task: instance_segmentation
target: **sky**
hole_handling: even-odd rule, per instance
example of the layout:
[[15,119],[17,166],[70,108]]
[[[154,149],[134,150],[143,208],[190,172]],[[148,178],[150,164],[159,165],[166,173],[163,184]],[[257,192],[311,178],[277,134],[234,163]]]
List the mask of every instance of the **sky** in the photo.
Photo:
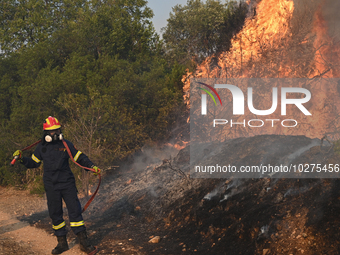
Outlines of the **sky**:
[[152,20],[154,26],[157,33],[160,35],[160,30],[161,28],[166,26],[167,22],[167,20],[169,17],[169,13],[172,12],[172,8],[176,5],[181,4],[182,6],[186,5],[187,1],[188,0],[146,0],[148,1],[147,6],[151,8],[154,12],[154,16]]

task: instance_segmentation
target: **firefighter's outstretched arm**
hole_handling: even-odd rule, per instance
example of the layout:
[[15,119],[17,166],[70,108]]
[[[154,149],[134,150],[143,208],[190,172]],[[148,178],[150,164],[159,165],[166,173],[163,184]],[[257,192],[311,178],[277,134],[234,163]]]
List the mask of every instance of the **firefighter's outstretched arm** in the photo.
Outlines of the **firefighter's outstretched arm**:
[[27,157],[23,157],[22,155],[22,151],[20,150],[18,150],[13,153],[14,160],[15,159],[28,168],[38,168],[41,164],[41,159],[39,159],[39,157],[34,154],[32,154],[31,158]]

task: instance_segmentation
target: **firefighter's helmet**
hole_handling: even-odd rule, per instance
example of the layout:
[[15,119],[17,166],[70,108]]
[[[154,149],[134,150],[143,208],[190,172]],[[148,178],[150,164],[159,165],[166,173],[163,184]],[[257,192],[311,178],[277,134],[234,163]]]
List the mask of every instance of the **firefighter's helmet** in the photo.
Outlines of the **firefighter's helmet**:
[[50,116],[44,121],[43,126],[43,130],[53,130],[61,128],[61,124],[60,123],[57,119],[57,118]]

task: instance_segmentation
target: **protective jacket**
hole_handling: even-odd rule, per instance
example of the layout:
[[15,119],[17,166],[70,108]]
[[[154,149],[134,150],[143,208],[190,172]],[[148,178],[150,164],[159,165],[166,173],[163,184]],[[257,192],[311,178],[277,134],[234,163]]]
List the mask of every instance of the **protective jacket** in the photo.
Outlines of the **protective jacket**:
[[[45,186],[53,186],[55,189],[62,188],[72,183],[73,184],[75,183],[75,179],[69,165],[69,156],[67,151],[62,141],[58,140],[50,143],[39,143],[31,157],[32,158],[23,157],[23,164],[28,168],[38,168],[43,160],[43,167],[44,171],[43,180]],[[81,165],[89,168],[94,165],[86,155],[80,151],[76,149],[72,143],[64,138],[68,146],[75,161]]]

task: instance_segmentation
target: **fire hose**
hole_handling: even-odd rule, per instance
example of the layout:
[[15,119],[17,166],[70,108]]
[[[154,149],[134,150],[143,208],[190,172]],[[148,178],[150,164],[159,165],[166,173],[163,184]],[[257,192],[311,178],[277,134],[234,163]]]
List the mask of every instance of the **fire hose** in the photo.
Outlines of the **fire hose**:
[[[41,142],[41,140],[38,140],[38,141],[27,147],[21,150],[21,151],[25,151],[30,149]],[[19,157],[20,156],[15,156],[13,160],[12,160],[10,164],[11,164],[13,167],[16,161]]]
[[97,193],[99,189],[101,182],[101,178],[100,169],[98,173],[92,168],[88,168],[80,165],[80,164],[75,161],[67,144],[63,139],[62,141],[63,143],[69,155],[69,156],[74,163],[80,167],[87,170],[91,171],[95,173],[97,173],[99,180],[97,187],[95,191],[82,210],[82,213],[86,210],[93,200]]
[[[86,210],[93,200],[97,193],[99,189],[101,183],[101,179],[100,168],[98,173],[92,168],[85,167],[81,165],[75,161],[67,144],[63,139],[62,141],[67,151],[69,156],[74,163],[80,167],[87,170],[97,173],[99,180],[98,185],[95,191],[91,197],[87,202],[83,208],[82,211],[82,213]],[[21,151],[25,151],[30,149],[35,146],[41,142],[41,140],[38,140],[38,141],[27,147],[21,150]],[[15,156],[13,160],[12,159],[11,164],[13,167],[15,163],[18,158],[18,156]]]

